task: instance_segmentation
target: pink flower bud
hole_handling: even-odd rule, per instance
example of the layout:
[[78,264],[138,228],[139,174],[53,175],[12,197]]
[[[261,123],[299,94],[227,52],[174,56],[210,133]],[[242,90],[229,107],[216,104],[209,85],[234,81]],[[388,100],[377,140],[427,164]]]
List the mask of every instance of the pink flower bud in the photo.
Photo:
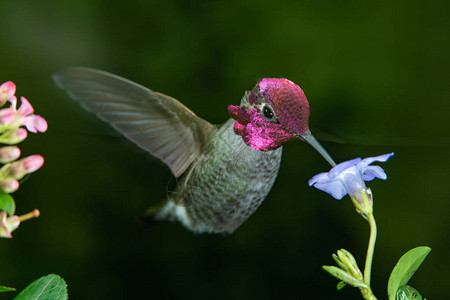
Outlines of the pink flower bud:
[[18,128],[9,131],[1,135],[0,136],[0,143],[8,144],[11,145],[19,143],[24,140],[27,136],[27,130],[23,128]]
[[13,98],[16,90],[16,87],[14,83],[10,81],[3,83],[0,87],[0,106],[3,106],[8,100]]
[[18,190],[19,186],[19,182],[16,180],[12,178],[6,178],[2,180],[0,180],[0,189],[6,193],[10,194]]
[[34,172],[40,168],[44,163],[44,158],[40,155],[32,155],[22,159],[23,166],[27,173],[31,173]]
[[40,155],[32,155],[17,161],[4,165],[0,170],[0,178],[12,178],[18,180],[22,178],[27,174],[34,172],[42,166],[44,162],[44,158]]
[[0,93],[3,95],[8,95],[8,97],[14,95],[16,90],[16,88],[15,84],[11,81],[8,81],[4,83],[0,86]]
[[19,148],[16,146],[7,146],[5,147],[1,147],[0,150],[0,162],[3,163],[8,163],[15,160],[20,157],[21,152]]
[[25,139],[26,139],[27,135],[28,134],[26,130],[22,128],[19,128],[17,131],[16,135],[19,140],[22,141]]

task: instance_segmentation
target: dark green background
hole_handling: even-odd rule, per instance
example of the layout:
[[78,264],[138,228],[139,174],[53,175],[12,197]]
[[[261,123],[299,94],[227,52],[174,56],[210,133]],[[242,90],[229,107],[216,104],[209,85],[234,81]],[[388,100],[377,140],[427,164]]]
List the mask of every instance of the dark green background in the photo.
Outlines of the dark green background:
[[[398,258],[409,249],[421,245],[429,245],[433,250],[411,283],[429,299],[449,299],[450,194],[449,189],[449,33],[450,27],[449,8],[438,2],[416,1],[381,2],[333,1],[134,1],[15,1],[2,1],[0,12],[0,81],[14,80],[18,88],[17,94],[26,96],[50,125],[47,134],[31,135],[21,146],[23,155],[39,153],[45,157],[45,166],[28,179],[15,194],[19,215],[39,207],[42,217],[23,224],[10,240],[0,239],[0,283],[21,289],[36,278],[54,272],[65,278],[72,299],[361,299],[357,289],[335,290],[336,280],[320,269],[323,264],[332,264],[331,253],[342,247],[351,251],[363,266],[369,226],[355,212],[348,198],[337,202],[326,194],[306,185],[309,178],[328,169],[326,162],[306,144],[298,141],[287,143],[277,183],[260,209],[232,235],[195,235],[176,224],[163,223],[147,227],[138,221],[147,207],[164,199],[171,174],[167,167],[119,136],[57,89],[50,78],[52,73],[69,66],[88,66],[110,71],[177,98],[202,117],[214,123],[221,123],[227,119],[226,105],[239,103],[243,93],[262,77],[286,77],[301,85],[311,103],[310,127],[336,161],[395,152],[395,156],[383,166],[390,179],[371,182],[379,231],[373,269],[373,289],[380,299],[386,299],[387,279]],[[0,298],[9,299],[12,293]]]

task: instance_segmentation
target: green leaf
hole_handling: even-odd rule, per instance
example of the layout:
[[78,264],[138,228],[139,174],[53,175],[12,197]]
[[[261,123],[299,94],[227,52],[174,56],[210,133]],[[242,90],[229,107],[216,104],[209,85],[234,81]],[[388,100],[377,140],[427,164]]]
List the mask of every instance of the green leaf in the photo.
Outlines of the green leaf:
[[0,287],[0,292],[4,292],[15,291],[16,289],[11,287],[1,286]]
[[344,288],[347,284],[346,282],[342,281],[340,281],[337,285],[337,289],[338,291]]
[[10,215],[14,215],[15,211],[15,203],[13,197],[8,194],[2,191],[0,191],[0,209],[1,211],[5,211]]
[[24,289],[14,300],[45,300],[49,299],[56,300],[64,300],[68,299],[67,286],[65,282],[60,276],[53,274],[49,274],[38,279],[33,282]]
[[366,284],[356,279],[350,274],[337,267],[333,266],[322,266],[322,268],[333,276],[346,283],[352,286],[362,288],[367,288]]
[[346,265],[342,262],[338,256],[339,255],[333,254],[332,253],[332,258],[333,258],[340,268],[346,272],[349,272],[349,270]]
[[413,249],[409,251],[401,257],[391,273],[388,284],[388,292],[389,300],[394,300],[398,289],[406,284],[410,279],[418,268],[431,250],[431,248],[426,246],[422,246]]

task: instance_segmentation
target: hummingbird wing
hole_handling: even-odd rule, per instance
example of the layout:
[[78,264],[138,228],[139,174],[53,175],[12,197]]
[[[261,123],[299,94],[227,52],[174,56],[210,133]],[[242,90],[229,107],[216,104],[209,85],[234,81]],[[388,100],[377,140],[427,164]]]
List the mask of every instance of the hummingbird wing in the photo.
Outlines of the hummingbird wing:
[[209,137],[215,129],[215,126],[197,116],[190,110],[174,98],[151,90],[133,82],[110,73],[88,68],[73,67],[60,71],[52,76],[58,86],[66,91],[70,97],[78,101],[87,110],[95,114],[140,147],[167,164],[175,176],[179,177],[199,154],[207,143]]

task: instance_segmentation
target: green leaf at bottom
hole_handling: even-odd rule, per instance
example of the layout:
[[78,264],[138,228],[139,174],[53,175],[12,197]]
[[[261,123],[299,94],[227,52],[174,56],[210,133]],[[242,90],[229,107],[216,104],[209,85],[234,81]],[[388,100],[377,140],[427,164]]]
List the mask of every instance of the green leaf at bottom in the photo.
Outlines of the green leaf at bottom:
[[342,289],[347,285],[347,283],[343,281],[340,281],[337,285],[337,290],[341,290]]
[[51,275],[44,276],[36,280],[26,287],[14,300],[46,300],[50,299],[55,300],[68,300],[67,286],[64,280],[60,276],[53,274],[49,274]]
[[0,292],[4,292],[15,291],[16,289],[11,287],[1,286],[0,287]]
[[1,211],[5,211],[9,214],[7,215],[14,215],[15,211],[15,203],[13,197],[9,195],[9,194],[2,191],[0,191],[0,209]]
[[422,246],[413,249],[409,251],[401,257],[391,273],[388,284],[388,292],[389,300],[394,300],[398,289],[406,284],[410,279],[418,268],[431,250],[431,248],[426,246]]

